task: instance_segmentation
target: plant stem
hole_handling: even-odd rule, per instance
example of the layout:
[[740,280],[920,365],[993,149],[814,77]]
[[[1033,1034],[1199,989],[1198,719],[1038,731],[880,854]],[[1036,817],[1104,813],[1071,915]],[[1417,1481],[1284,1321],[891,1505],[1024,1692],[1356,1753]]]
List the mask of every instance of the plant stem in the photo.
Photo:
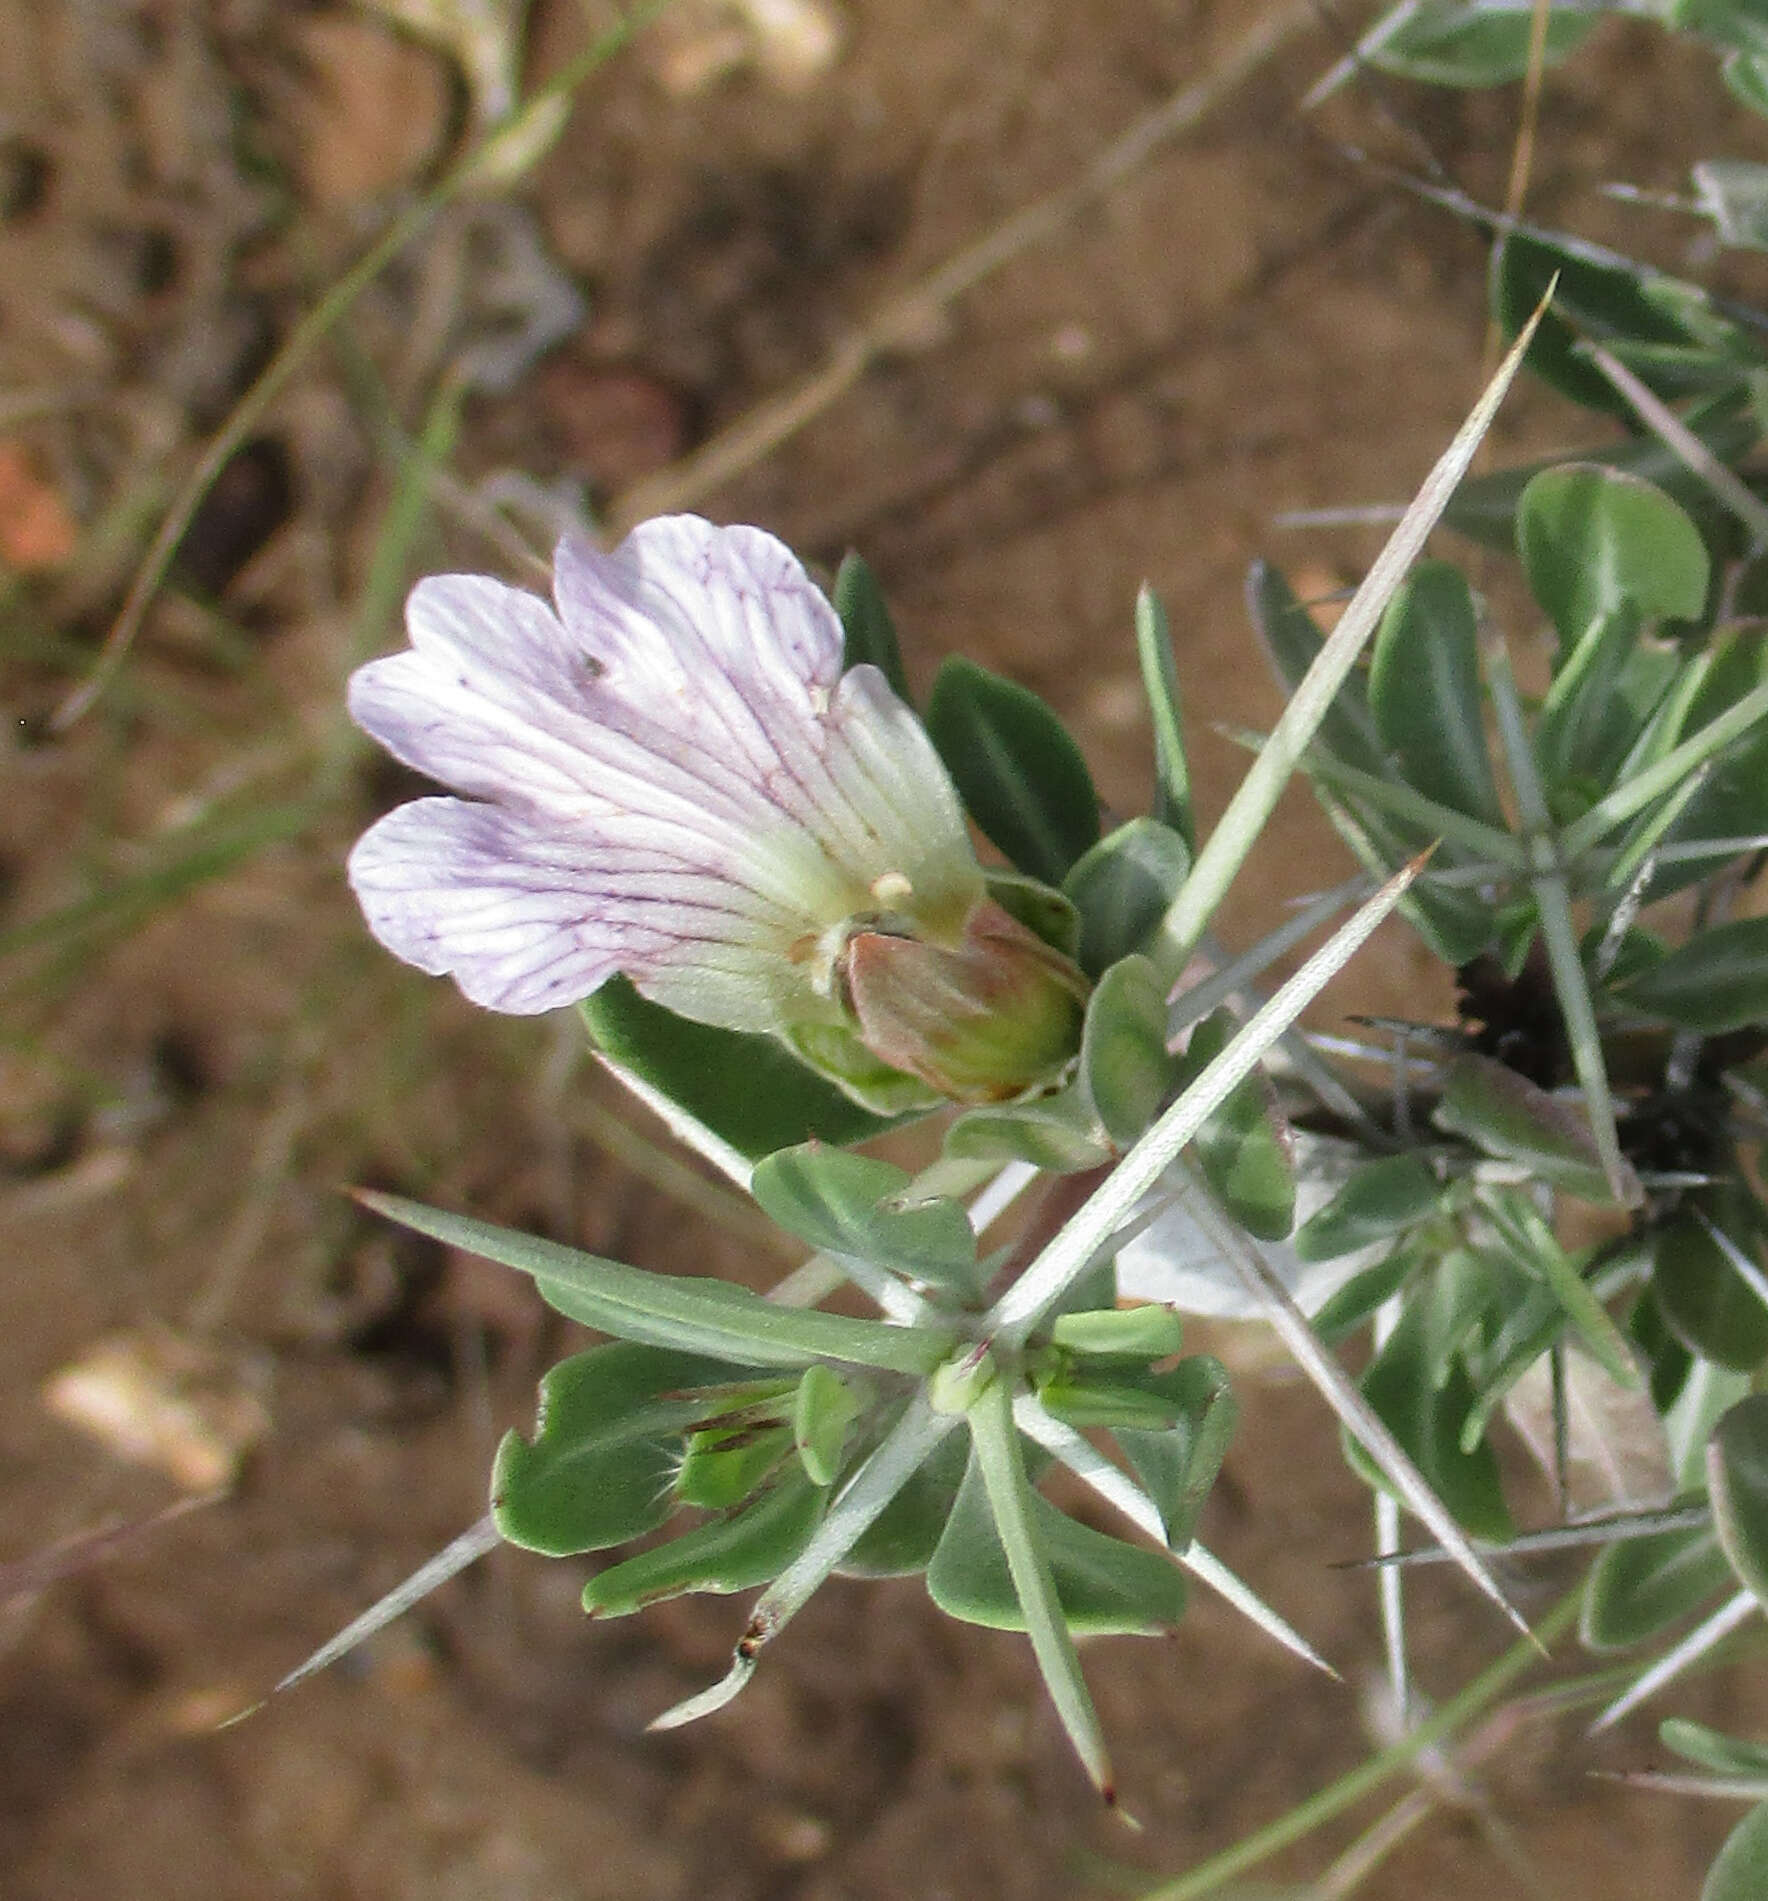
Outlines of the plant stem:
[[[1173,1881],[1146,1892],[1140,1901],[1198,1901],[1345,1811],[1406,1768],[1421,1753],[1446,1740],[1497,1700],[1541,1655],[1535,1639],[1517,1641],[1469,1685],[1391,1747],[1374,1756],[1270,1824]],[[1545,1644],[1563,1633],[1575,1620],[1582,1593],[1581,1584],[1556,1603],[1536,1628],[1539,1642]]]

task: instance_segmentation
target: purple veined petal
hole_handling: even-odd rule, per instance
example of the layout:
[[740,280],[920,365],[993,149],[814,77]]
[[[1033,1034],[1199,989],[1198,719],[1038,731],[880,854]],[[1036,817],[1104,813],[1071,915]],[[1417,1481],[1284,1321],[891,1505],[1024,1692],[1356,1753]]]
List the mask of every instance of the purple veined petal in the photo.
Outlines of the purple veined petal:
[[499,1012],[533,1014],[573,1004],[622,971],[656,1000],[729,1028],[775,1028],[788,992],[803,981],[780,949],[783,919],[725,879],[659,870],[651,856],[642,868],[606,863],[597,842],[537,829],[529,819],[496,807],[440,797],[411,802],[384,817],[358,842],[349,860],[349,878],[374,935],[400,958],[433,975],[452,975],[468,999]]
[[539,1011],[586,995],[617,970],[681,1014],[734,1028],[775,1029],[828,1014],[838,933],[850,918],[905,910],[936,937],[956,930],[984,889],[957,797],[922,726],[871,666],[843,673],[839,620],[790,553],[769,535],[678,517],[643,525],[609,556],[568,540],[557,553],[558,607],[484,577],[442,576],[418,585],[407,608],[411,648],[361,667],[349,685],[352,716],[397,757],[466,796],[412,805],[375,826],[352,857],[351,874],[375,933],[402,957],[433,973],[451,973],[473,1000],[504,1011]]

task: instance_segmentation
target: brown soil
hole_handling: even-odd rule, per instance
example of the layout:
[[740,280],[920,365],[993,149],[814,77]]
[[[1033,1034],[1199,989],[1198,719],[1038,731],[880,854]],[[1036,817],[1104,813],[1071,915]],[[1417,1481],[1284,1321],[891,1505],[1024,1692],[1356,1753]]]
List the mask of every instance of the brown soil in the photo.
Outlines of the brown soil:
[[[1343,1685],[1306,1672],[1203,1594],[1171,1643],[1102,1645],[1088,1661],[1139,1837],[1099,1811],[1045,1704],[1023,1643],[943,1622],[913,1583],[829,1588],[781,1641],[740,1703],[695,1730],[648,1736],[649,1717],[722,1671],[742,1608],[698,1601],[595,1627],[576,1610],[580,1567],[499,1553],[336,1669],[221,1734],[214,1728],[481,1512],[489,1453],[568,1336],[499,1275],[386,1240],[337,1191],[372,1179],[663,1268],[690,1264],[767,1285],[788,1258],[730,1211],[693,1209],[643,1121],[582,1065],[567,1027],[489,1021],[369,943],[339,877],[349,838],[401,785],[339,741],[339,684],[353,653],[392,643],[396,594],[354,619],[402,452],[464,323],[485,335],[486,255],[521,243],[495,209],[453,212],[382,281],[273,405],[99,711],[59,736],[47,716],[86,666],[156,509],[250,376],[456,134],[444,68],[365,17],[250,1],[0,5],[0,385],[45,398],[11,420],[44,506],[99,524],[55,571],[7,610],[8,692],[19,720],[0,817],[1,930],[59,917],[39,942],[11,936],[0,1069],[0,1562],[166,1503],[166,1480],[120,1464],[44,1411],[43,1382],[115,1330],[158,1325],[206,1343],[272,1422],[233,1493],[6,1609],[0,1677],[0,1888],[24,1901],[160,1896],[645,1901],[985,1901],[1121,1892],[1111,1865],[1175,1872],[1271,1818],[1368,1752],[1359,1691],[1379,1652],[1368,1582],[1328,1567],[1364,1547],[1367,1509],[1312,1398],[1244,1349],[1246,1417],[1203,1533],[1345,1672]],[[1072,718],[1114,811],[1143,805],[1149,765],[1129,630],[1136,585],[1154,583],[1177,630],[1204,813],[1218,811],[1243,757],[1216,728],[1268,722],[1276,703],[1238,604],[1248,558],[1269,553],[1322,589],[1355,572],[1373,538],[1278,530],[1281,509],[1404,497],[1451,432],[1480,380],[1483,248],[1473,232],[1345,154],[1343,140],[1501,192],[1517,100],[1365,88],[1309,120],[1295,106],[1338,42],[1310,26],[1185,138],[893,349],[798,435],[694,505],[770,527],[815,560],[864,549],[894,602],[916,680],[959,649],[1023,678]],[[474,526],[471,485],[501,470],[585,480],[608,501],[822,365],[875,306],[1031,200],[1076,178],[1120,127],[1228,54],[1254,10],[1202,0],[1013,6],[889,0],[849,9],[843,53],[806,93],[752,68],[672,96],[712,28],[690,2],[587,85],[563,140],[519,190],[535,236],[587,300],[572,335],[467,404],[462,439],[408,568],[510,565]],[[1429,1819],[1362,1891],[1374,1899],[1525,1893],[1518,1853],[1556,1896],[1690,1897],[1730,1815],[1590,1779],[1655,1757],[1649,1724],[1597,1749],[1551,1723],[1509,1737],[1467,1801]],[[1690,226],[1599,197],[1607,179],[1675,192],[1701,152],[1756,153],[1762,127],[1727,107],[1709,61],[1620,30],[1548,82],[1534,213],[1684,263]],[[1434,1581],[1416,1593],[1422,1680],[1447,1695],[1505,1640],[1484,1606]],[[1224,928],[1240,938],[1283,897],[1339,875],[1336,850],[1298,799]],[[1339,1007],[1440,1010],[1440,978],[1399,934],[1351,982]],[[1501,428],[1507,448],[1602,435],[1541,391],[1523,391]],[[597,9],[540,6],[530,63],[551,71]],[[1746,1724],[1745,1686],[1713,1679],[1675,1698],[1681,1712]],[[211,875],[171,878],[184,850],[278,825]],[[1350,1838],[1343,1824],[1275,1866],[1298,1879]],[[320,814],[283,819],[332,759]]]

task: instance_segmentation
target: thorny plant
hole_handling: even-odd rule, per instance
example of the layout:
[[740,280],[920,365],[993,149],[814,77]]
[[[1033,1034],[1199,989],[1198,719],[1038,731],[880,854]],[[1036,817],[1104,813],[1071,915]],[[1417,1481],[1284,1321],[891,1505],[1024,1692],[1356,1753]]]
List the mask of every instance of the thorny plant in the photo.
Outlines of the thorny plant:
[[[1433,1715],[1407,1699],[1399,1510],[1514,1619],[1493,1562],[1576,1544],[1596,1551],[1586,1582],[1531,1635],[1544,1643],[1574,1618],[1594,1650],[1656,1649],[1596,1719],[1608,1723],[1703,1657],[1768,1600],[1768,1212],[1754,1182],[1768,1099],[1768,922],[1749,903],[1768,838],[1768,656],[1756,621],[1768,516],[1748,461],[1768,420],[1764,321],[1678,281],[1509,217],[1494,220],[1493,308],[1511,352],[1329,634],[1273,569],[1254,570],[1248,606],[1290,700],[1219,822],[1199,837],[1165,617],[1144,593],[1134,629],[1157,746],[1150,811],[1103,835],[1088,767],[1051,710],[1023,687],[955,658],[913,708],[884,600],[857,558],[825,596],[771,536],[674,515],[642,523],[611,554],[567,537],[553,563],[554,605],[482,577],[438,577],[411,596],[408,649],[358,671],[350,708],[372,738],[455,792],[395,810],[357,845],[351,877],[377,937],[492,1010],[577,1009],[600,1060],[812,1256],[769,1296],[635,1268],[382,1193],[362,1198],[389,1218],[527,1273],[551,1306],[611,1337],[546,1375],[537,1428],[499,1451],[489,1517],[295,1673],[318,1667],[500,1539],[556,1556],[609,1552],[675,1521],[677,1534],[595,1571],[584,1605],[608,1617],[684,1592],[760,1592],[727,1678],[657,1720],[684,1723],[736,1697],[784,1626],[832,1573],[917,1574],[950,1616],[1025,1632],[1078,1758],[1108,1798],[1112,1775],[1076,1640],[1170,1629],[1197,1580],[1306,1660],[1320,1659],[1194,1536],[1235,1422],[1226,1369],[1183,1346],[1186,1313],[1265,1317],[1344,1426],[1346,1456],[1377,1491],[1382,1598],[1400,1738],[1363,1768],[1161,1894],[1202,1895],[1339,1811],[1487,1710],[1533,1662],[1532,1637]],[[1768,43],[1752,6],[1409,1],[1365,38],[1357,57],[1426,81],[1491,84],[1571,51],[1603,11],[1648,12],[1719,42],[1739,96],[1768,104]],[[1209,927],[1293,773],[1302,772],[1363,870],[1244,953],[1222,952]],[[1459,979],[1456,1024],[1380,1023],[1361,1041],[1301,1029],[1307,1006],[1395,910]],[[1632,429],[1622,445],[1494,476],[1468,469],[1521,363]],[[1458,567],[1421,556],[1438,524],[1515,553],[1552,645],[1545,690],[1522,691],[1504,628]],[[1663,1736],[1696,1770],[1658,1785],[1761,1800],[1768,1750],[1680,1722]],[[1539,1450],[1565,1505],[1562,1525],[1517,1532],[1491,1437],[1506,1422]],[[1763,243],[1761,169],[1713,163],[1697,174],[1698,201],[1728,243]],[[1768,1882],[1768,1804],[1739,1825],[1708,1880],[1709,1901],[1758,1896]],[[862,1149],[889,1127],[939,1117],[940,1158],[915,1178]],[[1131,1537],[1083,1525],[1039,1489],[1060,1468],[1120,1515]],[[1263,973],[1348,911],[1293,975],[1264,997]],[[133,598],[92,690],[122,661],[140,604]],[[180,533],[176,510],[143,572],[143,600]],[[872,1301],[875,1320],[821,1310],[842,1286]],[[1011,1244],[991,1232],[1016,1202],[1032,1210]],[[1347,1894],[1381,1845],[1327,1877]],[[1356,1379],[1338,1349],[1368,1339]]]

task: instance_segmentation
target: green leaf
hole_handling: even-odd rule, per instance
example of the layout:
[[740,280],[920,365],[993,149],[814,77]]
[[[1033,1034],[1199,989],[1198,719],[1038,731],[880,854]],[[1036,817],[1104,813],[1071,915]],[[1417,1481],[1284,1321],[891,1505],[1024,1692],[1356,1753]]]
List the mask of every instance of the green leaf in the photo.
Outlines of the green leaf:
[[1188,857],[1195,854],[1196,839],[1176,666],[1164,608],[1146,585],[1138,593],[1135,616],[1138,659],[1154,730],[1156,775],[1154,819],[1175,831],[1184,843]]
[[[1184,1577],[1168,1556],[1131,1546],[1072,1520],[1035,1492],[1028,1494],[1032,1532],[1053,1576],[1063,1619],[1074,1635],[1153,1634],[1179,1623],[1187,1601]],[[977,1460],[973,1456],[939,1546],[927,1571],[928,1594],[943,1611],[959,1620],[997,1629],[1025,1632],[1028,1626]]]
[[[1768,1308],[1739,1274],[1711,1230],[1690,1214],[1667,1221],[1652,1237],[1653,1293],[1660,1313],[1673,1334],[1692,1351],[1722,1367],[1739,1372],[1752,1371],[1768,1357]],[[1711,1206],[1714,1221],[1748,1257],[1756,1255],[1756,1223],[1735,1192]]]
[[[1768,830],[1768,728],[1759,725],[1722,752],[1712,764],[1707,781],[1695,793],[1672,834],[1677,842],[1752,835]],[[1768,646],[1757,627],[1727,629],[1718,635],[1702,655],[1705,676],[1690,699],[1675,739],[1690,739],[1768,679]],[[1715,861],[1663,867],[1651,884],[1648,902],[1711,873]]]
[[1467,1053],[1452,1063],[1447,1088],[1432,1117],[1438,1126],[1500,1159],[1522,1163],[1534,1174],[1584,1200],[1606,1204],[1613,1200],[1588,1123],[1571,1107],[1495,1060]]
[[963,1207],[952,1199],[916,1196],[910,1174],[885,1161],[811,1144],[777,1152],[756,1165],[750,1191],[769,1218],[813,1248],[839,1255],[855,1255],[906,1277],[969,1295],[978,1290],[976,1238]]
[[867,1112],[829,1081],[808,1068],[772,1036],[743,1033],[691,1022],[641,997],[625,978],[615,977],[579,1006],[591,1038],[610,1058],[668,1097],[750,1160],[812,1138],[839,1145],[861,1141],[892,1125],[892,1121]]
[[592,1577],[583,1587],[582,1607],[593,1616],[625,1616],[656,1602],[690,1592],[729,1594],[769,1583],[804,1549],[821,1518],[828,1497],[795,1465],[757,1499],[740,1510],[681,1533],[665,1543],[616,1564]]
[[[1255,561],[1249,573],[1246,592],[1249,614],[1281,681],[1293,693],[1325,643],[1310,613],[1298,600],[1281,572],[1269,564]],[[1316,743],[1347,764],[1378,778],[1393,777],[1366,695],[1362,678],[1355,670],[1348,675],[1319,724]]]
[[1126,822],[1095,845],[1072,867],[1063,889],[1081,915],[1079,961],[1085,973],[1095,978],[1122,958],[1147,949],[1191,865],[1191,853],[1180,833],[1152,818],[1138,817]]
[[[1364,1398],[1408,1454],[1452,1516],[1473,1535],[1496,1543],[1506,1540],[1514,1528],[1502,1494],[1496,1455],[1485,1439],[1469,1451],[1461,1445],[1462,1425],[1475,1400],[1474,1390],[1458,1362],[1445,1370],[1434,1367],[1422,1303],[1412,1302],[1362,1378]],[[1385,1484],[1360,1447],[1348,1441],[1347,1455],[1372,1483]]]
[[1614,988],[1618,998],[1632,1008],[1706,1035],[1716,1035],[1768,1021],[1768,917],[1752,917],[1707,927],[1661,961]]
[[1438,1205],[1443,1189],[1427,1164],[1413,1153],[1370,1161],[1350,1175],[1334,1198],[1307,1220],[1295,1234],[1293,1245],[1298,1258],[1308,1262],[1328,1260],[1349,1254],[1401,1233],[1430,1215]]
[[[1485,88],[1520,79],[1531,69],[1533,22],[1530,11],[1487,9],[1464,0],[1423,0],[1396,31],[1384,33],[1379,26],[1360,49],[1369,63],[1399,76],[1426,83],[1455,88]],[[1597,23],[1595,17],[1554,8],[1548,15],[1543,48],[1544,63],[1555,64],[1581,44]]]
[[1113,1147],[1087,1092],[1077,1085],[1026,1104],[973,1109],[955,1118],[947,1130],[943,1154],[954,1158],[980,1160],[1022,1160],[1051,1173],[1071,1173],[1093,1168],[1111,1159]]
[[1166,1048],[1166,986],[1150,960],[1136,955],[1114,963],[1101,979],[1088,1003],[1082,1041],[1079,1077],[1112,1143],[1126,1150],[1150,1126],[1179,1079],[1180,1065]]
[[843,672],[859,664],[871,664],[879,669],[898,698],[906,704],[913,705],[894,626],[881,590],[869,565],[858,553],[850,551],[842,560],[834,585],[833,603],[844,632]]
[[805,1471],[815,1485],[825,1487],[832,1485],[839,1474],[852,1429],[864,1408],[851,1383],[820,1362],[806,1368],[794,1397],[792,1428],[794,1442]]
[[1708,1445],[1707,1475],[1717,1537],[1738,1578],[1761,1603],[1768,1606],[1768,1394],[1756,1394],[1737,1403],[1722,1416]]
[[1568,648],[1580,640],[1592,622],[1629,610],[1644,619],[1697,620],[1705,608],[1711,563],[1697,526],[1677,503],[1646,480],[1598,464],[1570,462],[1537,474],[1523,493],[1517,515],[1517,546],[1536,598],[1554,622]]
[[1487,747],[1477,655],[1477,623],[1472,595],[1464,576],[1446,562],[1420,562],[1394,595],[1375,637],[1366,694],[1382,743],[1396,756],[1405,780],[1424,795],[1497,827],[1505,824]]
[[654,1274],[552,1242],[376,1191],[357,1191],[361,1204],[437,1240],[532,1275],[547,1304],[587,1325],[651,1345],[721,1357],[737,1365],[801,1368],[813,1359],[824,1358],[925,1376],[947,1359],[954,1340],[942,1330],[897,1326],[775,1304],[748,1290],[719,1281]]
[[1384,1303],[1404,1285],[1418,1263],[1414,1249],[1398,1245],[1387,1257],[1354,1275],[1333,1293],[1313,1317],[1314,1331],[1329,1345],[1335,1345],[1372,1319]]
[[968,1436],[954,1430],[913,1473],[850,1549],[838,1567],[844,1574],[865,1577],[897,1576],[923,1572],[931,1560],[950,1514],[967,1464]]
[[1581,1613],[1581,1636],[1586,1647],[1600,1652],[1627,1649],[1645,1643],[1698,1610],[1731,1582],[1731,1570],[1711,1530],[1697,1528],[1629,1539],[1611,1544],[1598,1555],[1587,1582]]
[[1751,1810],[1727,1838],[1710,1869],[1702,1889],[1700,1901],[1759,1901],[1768,1891],[1768,1804],[1763,1804]]
[[958,655],[946,659],[934,681],[926,716],[927,729],[973,820],[1018,870],[1049,885],[1060,886],[1070,869],[1099,839],[1098,798],[1082,755],[1054,713],[1037,694]]
[[[1581,405],[1632,422],[1631,407],[1579,349],[1586,338],[1614,347],[1629,341],[1687,346],[1699,339],[1664,308],[1665,300],[1652,292],[1668,282],[1649,268],[1572,241],[1559,242],[1540,234],[1513,231],[1501,239],[1492,256],[1490,301],[1507,340],[1516,337],[1556,277],[1554,299],[1527,352],[1526,363],[1549,384]],[[1683,393],[1682,378],[1646,376],[1656,393],[1667,398]],[[1694,286],[1677,286],[1698,299],[1703,295]]]
[[1664,1745],[1678,1755],[1718,1774],[1757,1777],[1768,1776],[1768,1746],[1741,1741],[1687,1718],[1667,1718],[1659,1725],[1659,1736]]
[[1678,30],[1703,37],[1717,44],[1748,53],[1768,54],[1768,19],[1759,0],[1671,0],[1665,11],[1667,24]]
[[695,1390],[721,1386],[743,1372],[726,1362],[617,1341],[560,1361],[541,1382],[538,1427],[532,1443],[511,1431],[500,1444],[492,1476],[493,1513],[501,1537],[520,1546],[556,1557],[605,1548],[653,1530],[676,1507],[672,1488],[684,1432],[726,1404],[720,1393]]
[[[1294,1216],[1294,1179],[1286,1141],[1278,1131],[1271,1092],[1261,1073],[1256,1071],[1239,1085],[1199,1130],[1194,1151],[1210,1187],[1239,1222],[1252,1234],[1268,1241],[1288,1235]],[[1180,1084],[1187,1087],[1226,1046],[1240,1028],[1225,1008],[1195,1027],[1183,1059]]]
[[1192,1355],[1160,1378],[1163,1392],[1175,1405],[1177,1417],[1172,1427],[1156,1432],[1123,1427],[1113,1433],[1141,1484],[1159,1512],[1170,1549],[1181,1550],[1190,1542],[1197,1518],[1219,1474],[1238,1419],[1238,1405],[1225,1367],[1210,1355]]
[[1768,117],[1768,58],[1736,52],[1725,57],[1721,66],[1722,77],[1727,88],[1738,100],[1757,113]]
[[[1540,471],[1560,466],[1569,458],[1558,456],[1464,480],[1444,514],[1444,524],[1486,546],[1511,555],[1516,549],[1516,514],[1522,493]],[[1653,436],[1612,446],[1584,450],[1569,459],[1634,474],[1671,496],[1682,508],[1711,527],[1724,520],[1709,492],[1676,453]],[[1758,438],[1758,429],[1733,396],[1685,416],[1691,431],[1721,464],[1735,465]]]
[[[1768,249],[1768,167],[1751,160],[1707,159],[1692,166],[1692,176],[1701,211],[1712,219],[1721,243],[1735,248]],[[1762,89],[1768,70],[1763,61],[1755,60],[1746,63],[1747,80],[1759,95],[1749,100],[1758,112],[1768,108],[1768,92]]]

